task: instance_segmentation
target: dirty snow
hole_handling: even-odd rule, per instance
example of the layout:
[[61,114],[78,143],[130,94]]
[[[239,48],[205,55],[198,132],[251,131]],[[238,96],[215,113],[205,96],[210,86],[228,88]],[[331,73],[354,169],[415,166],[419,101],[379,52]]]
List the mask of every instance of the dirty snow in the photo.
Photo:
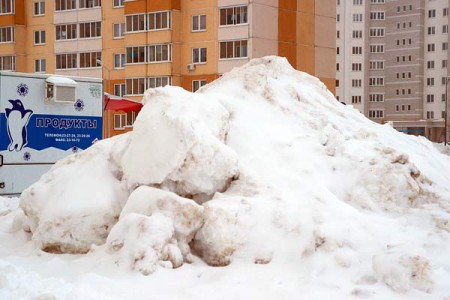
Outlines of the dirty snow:
[[450,299],[450,160],[447,150],[424,139],[405,135],[386,125],[374,124],[352,107],[340,104],[318,79],[295,70],[281,57],[264,57],[235,69],[193,94],[172,86],[146,91],[143,109],[137,118],[133,132],[94,144],[90,149],[62,160],[21,195],[19,208],[15,199],[0,198],[0,299],[149,299],[239,299],[296,299],[300,295],[307,299]]

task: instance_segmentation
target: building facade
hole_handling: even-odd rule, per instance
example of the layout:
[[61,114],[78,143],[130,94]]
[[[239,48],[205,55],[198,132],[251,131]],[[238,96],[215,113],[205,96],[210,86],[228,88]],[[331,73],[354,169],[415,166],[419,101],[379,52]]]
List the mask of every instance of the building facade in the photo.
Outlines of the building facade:
[[[335,92],[335,61],[336,46],[335,41],[336,11],[335,0],[130,0],[0,0],[0,70],[51,73],[72,76],[103,77],[104,89],[108,93],[139,101],[146,89],[170,84],[180,86],[191,91],[195,91],[235,67],[242,65],[253,58],[269,55],[285,56],[294,67],[319,77],[331,91]],[[134,113],[106,113],[105,117],[107,130],[105,136],[121,133],[131,127],[135,117]]]
[[425,136],[434,141],[441,141],[445,140],[446,85],[449,72],[447,65],[449,54],[448,48],[449,0],[390,0],[355,0],[349,1],[337,0],[336,30],[337,38],[336,79],[336,95],[339,101],[353,105],[372,120],[381,123],[392,122],[395,128],[403,132]]

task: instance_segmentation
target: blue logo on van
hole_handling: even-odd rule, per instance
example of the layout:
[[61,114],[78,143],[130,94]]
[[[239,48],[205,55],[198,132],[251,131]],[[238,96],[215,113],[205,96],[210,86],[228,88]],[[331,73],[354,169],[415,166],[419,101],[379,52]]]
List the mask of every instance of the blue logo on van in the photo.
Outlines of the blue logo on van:
[[21,151],[24,146],[28,143],[27,136],[27,126],[33,111],[29,109],[25,109],[22,102],[18,99],[13,100],[7,100],[12,104],[12,108],[7,108],[5,109],[7,121],[7,128],[8,134],[10,141],[8,148],[9,151]]

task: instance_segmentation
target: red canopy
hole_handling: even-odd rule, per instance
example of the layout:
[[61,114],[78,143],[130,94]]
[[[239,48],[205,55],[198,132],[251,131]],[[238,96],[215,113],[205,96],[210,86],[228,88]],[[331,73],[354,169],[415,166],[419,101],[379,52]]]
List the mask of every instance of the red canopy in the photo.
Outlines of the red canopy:
[[136,101],[112,95],[105,93],[104,98],[105,106],[105,110],[123,111],[126,112],[133,111],[137,113],[141,110],[142,106],[143,106],[141,102]]

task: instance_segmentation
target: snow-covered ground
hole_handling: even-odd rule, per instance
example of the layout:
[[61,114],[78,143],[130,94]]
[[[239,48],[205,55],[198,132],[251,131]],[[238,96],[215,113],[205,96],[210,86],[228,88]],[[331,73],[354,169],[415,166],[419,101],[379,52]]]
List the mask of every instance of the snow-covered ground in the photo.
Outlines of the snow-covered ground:
[[254,60],[241,68],[237,68],[193,94],[176,87],[157,88],[146,92],[143,108],[136,121],[133,132],[95,143],[91,148],[61,160],[35,184],[23,192],[20,199],[0,198],[0,299],[341,299],[450,299],[450,158],[447,151],[423,138],[404,135],[385,125],[374,124],[351,107],[340,104],[318,79],[294,70],[283,58],[267,57]]

